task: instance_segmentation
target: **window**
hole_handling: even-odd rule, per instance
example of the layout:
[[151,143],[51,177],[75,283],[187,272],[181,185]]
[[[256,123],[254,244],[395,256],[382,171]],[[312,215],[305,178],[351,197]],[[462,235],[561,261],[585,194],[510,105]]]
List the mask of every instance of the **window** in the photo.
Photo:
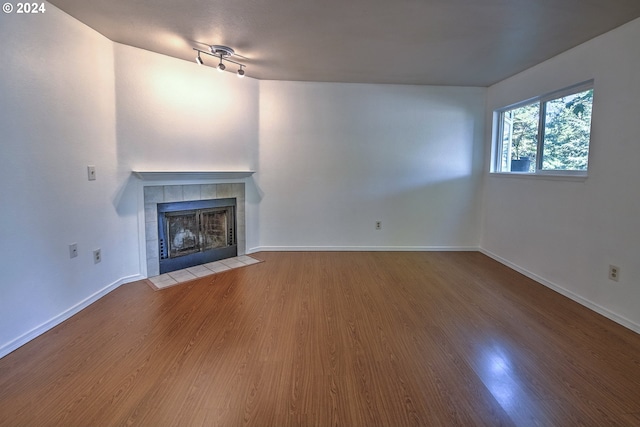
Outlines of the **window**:
[[593,82],[591,81],[526,101],[496,111],[498,128],[496,133],[494,165],[493,172],[571,175],[585,176],[588,168],[588,163],[593,97]]

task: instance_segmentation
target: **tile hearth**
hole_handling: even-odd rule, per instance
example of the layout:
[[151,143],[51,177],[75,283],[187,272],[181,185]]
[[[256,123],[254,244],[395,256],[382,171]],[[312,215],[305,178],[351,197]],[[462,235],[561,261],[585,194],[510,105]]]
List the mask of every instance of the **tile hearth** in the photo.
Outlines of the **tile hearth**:
[[154,289],[159,290],[202,277],[262,262],[262,261],[246,255],[230,258],[171,272],[149,278],[148,280],[152,283]]

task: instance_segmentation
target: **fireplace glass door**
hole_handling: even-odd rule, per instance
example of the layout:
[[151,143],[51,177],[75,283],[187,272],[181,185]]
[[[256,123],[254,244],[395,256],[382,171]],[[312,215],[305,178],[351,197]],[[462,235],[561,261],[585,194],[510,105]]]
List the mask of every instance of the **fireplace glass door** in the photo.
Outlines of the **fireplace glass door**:
[[158,204],[158,220],[160,267],[161,273],[230,257],[237,255],[237,244],[235,240],[235,199],[214,199],[212,200]]
[[174,258],[180,256],[191,254],[200,250],[199,239],[199,231],[197,211],[182,211],[180,212],[170,212],[165,214],[167,222],[168,231],[169,257]]
[[228,209],[217,209],[203,210],[200,214],[201,243],[204,250],[228,246],[229,239],[228,214]]

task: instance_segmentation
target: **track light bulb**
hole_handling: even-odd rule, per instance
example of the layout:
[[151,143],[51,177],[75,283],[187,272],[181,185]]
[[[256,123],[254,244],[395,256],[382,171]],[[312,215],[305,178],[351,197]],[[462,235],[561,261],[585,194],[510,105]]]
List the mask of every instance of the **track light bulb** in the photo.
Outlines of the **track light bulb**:
[[200,52],[198,52],[198,57],[197,55],[196,61],[199,65],[203,65],[203,61],[200,56]]
[[237,75],[239,78],[243,78],[245,76],[245,72],[242,68],[242,65],[238,71],[237,70]]
[[220,58],[220,62],[218,66],[217,67],[217,68],[219,72],[223,72],[226,68],[226,67],[222,62],[222,58]]

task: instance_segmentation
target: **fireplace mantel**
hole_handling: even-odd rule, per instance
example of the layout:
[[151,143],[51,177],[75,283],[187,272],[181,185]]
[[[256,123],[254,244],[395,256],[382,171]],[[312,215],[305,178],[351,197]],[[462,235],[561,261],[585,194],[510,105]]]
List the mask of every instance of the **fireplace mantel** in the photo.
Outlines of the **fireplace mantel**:
[[144,181],[169,181],[192,180],[232,179],[241,179],[249,177],[253,175],[256,171],[137,171],[132,171],[135,176]]

